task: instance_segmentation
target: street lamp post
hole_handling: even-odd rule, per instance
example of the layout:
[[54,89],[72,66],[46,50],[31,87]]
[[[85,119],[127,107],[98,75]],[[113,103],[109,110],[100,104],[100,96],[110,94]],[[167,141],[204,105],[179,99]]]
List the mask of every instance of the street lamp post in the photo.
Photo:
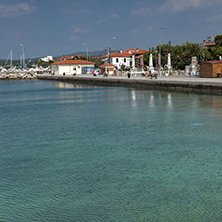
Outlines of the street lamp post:
[[88,47],[85,43],[82,45],[86,46],[87,56],[87,62],[88,60]]
[[[162,30],[166,29],[166,26],[165,26],[159,29],[159,69],[161,69],[161,30]],[[160,70],[159,71],[160,73]]]
[[109,70],[110,56],[109,43],[110,38],[111,39],[113,39],[113,40],[117,38],[115,36],[107,38],[107,49],[108,59],[108,63],[107,61],[108,65],[107,70],[107,74],[109,74]]

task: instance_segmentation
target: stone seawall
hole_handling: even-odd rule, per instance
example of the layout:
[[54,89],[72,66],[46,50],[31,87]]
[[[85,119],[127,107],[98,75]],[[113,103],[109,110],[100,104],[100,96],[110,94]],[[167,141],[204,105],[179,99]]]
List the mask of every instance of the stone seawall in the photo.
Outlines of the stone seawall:
[[37,79],[48,80],[62,81],[71,82],[86,83],[91,84],[108,85],[141,87],[151,89],[167,90],[191,92],[217,94],[222,94],[222,79],[216,78],[212,79],[206,78],[197,78],[189,77],[185,76],[161,77],[157,79],[150,79],[143,77],[135,77],[131,78],[123,77],[104,77],[96,76],[98,77],[88,76],[67,76],[37,75]]

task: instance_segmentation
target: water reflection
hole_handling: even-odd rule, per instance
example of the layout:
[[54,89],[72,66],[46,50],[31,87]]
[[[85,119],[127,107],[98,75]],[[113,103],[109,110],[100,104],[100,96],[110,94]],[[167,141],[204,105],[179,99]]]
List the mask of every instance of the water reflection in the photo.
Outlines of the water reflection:
[[63,82],[57,81],[52,81],[51,83],[53,87],[60,88],[88,88],[93,86],[91,85],[85,84],[81,84],[70,82],[65,82],[61,81]]
[[198,108],[206,108],[222,109],[222,97],[220,96],[199,94],[189,93],[176,92],[172,92],[153,90],[141,90],[132,88],[118,87],[114,87],[98,86],[90,84],[87,84],[68,82],[52,81],[51,83],[53,87],[63,89],[79,89],[77,90],[63,90],[58,92],[64,97],[67,98],[72,98],[71,102],[77,101],[82,102],[87,100],[96,102],[101,101],[131,101],[131,107],[138,107],[138,101],[147,101],[150,108],[158,108],[161,104],[165,106],[168,110],[173,109],[179,109],[183,110],[185,109],[194,110]]
[[137,101],[136,103],[137,99],[137,94],[135,90],[132,90],[131,92],[132,106],[132,107],[136,108],[134,107],[137,107]]
[[167,96],[167,105],[168,109],[172,109],[173,107],[172,98],[170,92]]
[[155,106],[154,101],[154,97],[153,93],[150,93],[149,102],[150,107],[154,108],[153,107]]

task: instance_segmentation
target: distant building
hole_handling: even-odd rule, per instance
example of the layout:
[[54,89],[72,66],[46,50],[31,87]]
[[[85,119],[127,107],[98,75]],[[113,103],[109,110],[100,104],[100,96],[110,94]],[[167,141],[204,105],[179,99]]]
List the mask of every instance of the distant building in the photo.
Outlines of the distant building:
[[113,75],[114,73],[114,65],[112,64],[106,63],[99,66],[100,70],[101,68],[101,72],[102,74],[106,74]]
[[131,63],[130,64],[131,60],[131,54],[126,52],[122,52],[118,53],[119,52],[113,52],[115,53],[111,53],[110,56],[110,63],[117,67],[117,69],[120,69],[123,64],[126,67],[130,67]]
[[140,49],[141,50],[137,49],[131,48],[130,49],[123,51],[120,48],[120,52],[115,52],[110,54],[110,63],[116,66],[118,70],[119,69],[120,69],[122,65],[123,65],[128,68],[132,67],[133,61],[131,60],[139,58],[146,52],[148,52],[148,50]]
[[[130,49],[123,51],[130,54],[132,54],[137,50],[139,49],[130,48]],[[121,48],[120,53],[122,50]]]
[[211,36],[210,35],[207,39],[207,41],[205,40],[202,41],[204,42],[200,45],[203,47],[209,50],[214,46],[217,44],[213,41],[213,37]]
[[200,63],[200,70],[199,77],[209,78],[213,78],[222,77],[222,61],[216,60],[212,60],[214,61],[208,61]]
[[56,58],[56,61],[70,60],[72,60],[76,58],[81,59],[82,58],[86,58],[86,56],[82,55],[76,55],[74,56],[63,56],[60,58]]
[[135,58],[139,58],[142,56],[140,55],[144,55],[145,52],[148,52],[148,50],[140,49],[135,49],[137,50],[133,52],[133,53],[135,57]]
[[56,61],[71,60],[75,58],[75,56],[63,56],[60,58],[56,58]]
[[77,57],[79,59],[84,59],[82,58],[87,59],[87,56],[83,55],[75,55],[75,57]]
[[86,61],[84,60],[79,60],[73,59],[75,60],[67,60],[57,61],[51,64],[52,73],[56,75],[74,75],[91,74],[93,71],[95,63]]
[[53,57],[51,56],[47,56],[39,59],[42,61],[49,62],[49,61],[53,61]]

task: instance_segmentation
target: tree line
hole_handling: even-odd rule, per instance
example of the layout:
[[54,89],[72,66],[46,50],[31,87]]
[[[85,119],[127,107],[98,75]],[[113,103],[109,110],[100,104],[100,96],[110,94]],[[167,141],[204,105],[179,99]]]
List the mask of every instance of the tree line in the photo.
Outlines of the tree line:
[[[174,69],[180,70],[184,70],[186,65],[190,65],[191,63],[191,58],[195,56],[197,57],[198,63],[205,61],[215,60],[219,60],[219,56],[222,56],[222,35],[217,35],[215,38],[215,43],[216,45],[209,49],[204,48],[200,44],[187,42],[181,45],[178,45],[172,46],[169,44],[164,44],[160,45],[161,49],[161,63],[163,66],[167,63],[168,53],[172,54],[171,55],[171,64]],[[145,53],[143,58],[144,60],[144,64],[148,66],[149,64],[149,58],[150,54],[153,54],[153,61],[154,67],[157,66],[158,61],[159,45],[153,50],[155,51],[149,51]]]

